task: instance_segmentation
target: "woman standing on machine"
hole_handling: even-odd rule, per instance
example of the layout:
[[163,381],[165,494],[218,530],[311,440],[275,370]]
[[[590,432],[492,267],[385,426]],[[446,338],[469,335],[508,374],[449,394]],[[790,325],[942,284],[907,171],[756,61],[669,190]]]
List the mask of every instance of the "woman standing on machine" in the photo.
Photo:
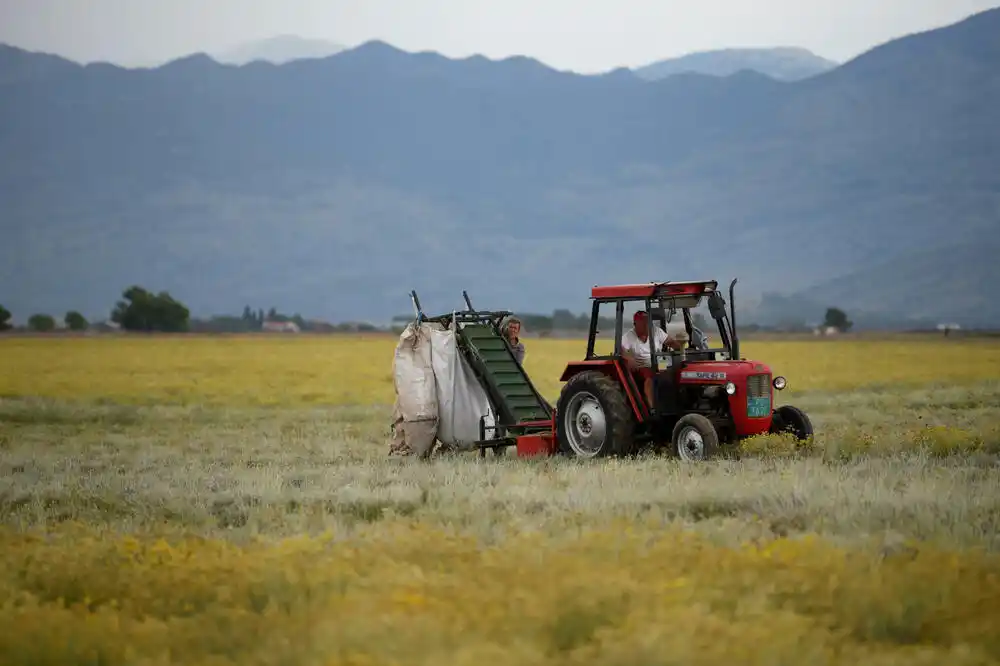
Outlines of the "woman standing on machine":
[[502,333],[511,347],[518,364],[522,364],[526,353],[524,344],[520,342],[519,337],[521,330],[521,320],[511,315],[505,322],[502,327]]

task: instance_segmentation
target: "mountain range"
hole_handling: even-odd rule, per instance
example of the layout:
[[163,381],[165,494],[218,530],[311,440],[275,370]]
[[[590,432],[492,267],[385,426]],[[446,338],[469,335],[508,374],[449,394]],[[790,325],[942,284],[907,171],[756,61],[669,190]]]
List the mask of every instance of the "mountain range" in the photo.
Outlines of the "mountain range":
[[273,37],[249,42],[212,54],[213,59],[224,64],[244,65],[258,60],[276,64],[282,64],[300,59],[328,57],[345,50],[346,46],[322,39],[308,39],[293,35],[278,35]]
[[736,48],[697,52],[674,58],[658,61],[632,70],[636,75],[649,80],[657,80],[681,73],[697,73],[718,76],[729,76],[748,69],[781,81],[794,81],[806,79],[834,68],[839,64],[799,47],[773,47],[769,48]]
[[[702,51],[662,60],[631,69],[636,75],[649,80],[657,80],[681,73],[698,73],[716,76],[728,76],[743,70],[754,71],[779,80],[791,81],[804,79],[836,67],[837,63],[814,54],[806,49],[798,47],[775,47],[771,48],[734,48]],[[344,51],[347,47],[329,40],[304,38],[294,35],[279,35],[266,39],[251,41],[210,55],[219,63],[241,65],[256,61],[282,64],[301,59],[323,58]]]
[[409,307],[407,292],[416,288],[428,310],[461,309],[463,288],[479,307],[545,312],[558,308],[587,311],[590,286],[596,283],[738,277],[737,308],[741,322],[792,317],[818,321],[828,305],[844,308],[855,322],[949,319],[968,326],[1000,324],[1000,307],[990,288],[1000,274],[1000,124],[1000,10],[988,10],[950,26],[893,40],[819,74],[791,82],[744,70],[726,77],[685,72],[650,81],[625,68],[594,76],[558,71],[528,57],[450,59],[434,53],[407,53],[377,40],[321,58],[226,66],[201,53],[151,69],[125,69],[108,64],[79,65],[57,57],[0,46],[0,302],[22,320],[33,312],[79,311],[104,317],[128,284],[168,290],[198,314],[239,312],[244,304],[330,319],[384,320]]

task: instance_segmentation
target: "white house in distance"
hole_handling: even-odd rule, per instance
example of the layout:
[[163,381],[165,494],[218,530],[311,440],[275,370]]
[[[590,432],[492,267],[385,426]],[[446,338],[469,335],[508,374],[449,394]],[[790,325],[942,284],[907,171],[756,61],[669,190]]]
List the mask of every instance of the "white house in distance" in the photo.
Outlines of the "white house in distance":
[[951,331],[956,331],[961,329],[960,325],[956,323],[939,323],[937,326],[937,330],[942,331],[946,337]]
[[262,331],[267,332],[300,333],[300,328],[295,322],[289,321],[284,322],[267,320],[262,323]]

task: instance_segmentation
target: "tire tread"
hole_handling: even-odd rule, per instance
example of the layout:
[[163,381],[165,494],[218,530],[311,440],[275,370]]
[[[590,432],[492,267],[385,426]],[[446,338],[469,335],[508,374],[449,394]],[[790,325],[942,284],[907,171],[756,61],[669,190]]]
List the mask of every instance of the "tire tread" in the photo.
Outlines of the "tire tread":
[[674,456],[680,458],[678,443],[678,436],[681,430],[688,426],[696,427],[702,434],[705,450],[705,460],[712,459],[718,457],[721,451],[720,442],[717,429],[710,419],[700,414],[690,413],[681,417],[676,423],[672,431],[671,446]]
[[558,446],[561,453],[572,456],[574,452],[567,441],[563,416],[565,407],[571,396],[581,389],[594,394],[604,409],[608,430],[608,441],[596,457],[629,455],[635,451],[634,433],[636,422],[622,387],[603,372],[590,370],[578,373],[569,379],[563,387],[558,403],[557,412],[557,434]]

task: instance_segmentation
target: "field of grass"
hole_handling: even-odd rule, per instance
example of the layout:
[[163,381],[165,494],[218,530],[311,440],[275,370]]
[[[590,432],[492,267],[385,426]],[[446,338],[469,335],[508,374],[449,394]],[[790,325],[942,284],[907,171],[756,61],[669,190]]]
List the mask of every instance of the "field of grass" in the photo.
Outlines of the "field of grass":
[[[664,458],[586,462],[448,455],[424,463],[388,458],[393,337],[110,337],[0,340],[0,664],[644,664],[1000,664],[1000,341],[922,339],[750,340],[742,351],[788,377],[790,387],[778,397],[808,410],[819,433],[810,447],[798,451],[786,440],[766,436],[747,442],[741,458],[691,465]],[[581,341],[529,340],[526,367],[542,391],[555,401],[562,364],[583,352]]]
[[[0,398],[26,396],[135,405],[274,406],[325,406],[391,404],[393,399],[392,356],[397,339],[387,334],[338,336],[195,336],[22,338],[0,339],[3,371],[0,375]],[[935,337],[868,339],[749,341],[741,346],[741,356],[762,360],[789,380],[786,397],[805,391],[840,392],[863,386],[909,387],[963,385],[1000,377],[1000,339],[946,339]],[[558,339],[528,340],[525,368],[540,391],[554,401],[562,385],[558,380],[567,361],[583,357],[586,341]]]

